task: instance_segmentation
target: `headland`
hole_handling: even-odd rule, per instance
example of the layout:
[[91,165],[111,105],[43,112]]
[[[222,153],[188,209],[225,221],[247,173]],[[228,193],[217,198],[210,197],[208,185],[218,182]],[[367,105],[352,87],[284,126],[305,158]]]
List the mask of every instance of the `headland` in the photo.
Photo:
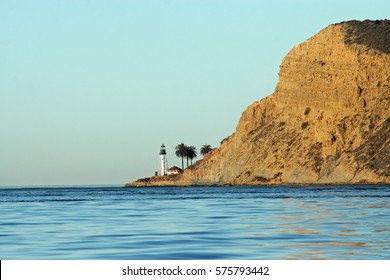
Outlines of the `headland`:
[[250,105],[243,113],[234,133],[222,141],[220,147],[205,155],[204,159],[177,175],[146,178],[125,185],[128,186],[173,186],[196,185],[266,185],[361,184],[390,184],[390,20],[364,21],[350,21],[330,25],[306,41],[292,48],[280,64],[279,81],[273,94]]

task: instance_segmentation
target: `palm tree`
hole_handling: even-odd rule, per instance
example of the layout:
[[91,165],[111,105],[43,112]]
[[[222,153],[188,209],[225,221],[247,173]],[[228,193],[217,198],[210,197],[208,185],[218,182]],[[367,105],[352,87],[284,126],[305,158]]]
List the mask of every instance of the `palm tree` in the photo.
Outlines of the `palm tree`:
[[175,154],[177,157],[181,157],[182,159],[182,168],[184,171],[184,157],[187,157],[187,146],[183,143],[180,144],[175,147]]
[[[188,146],[190,147],[187,147],[187,160],[190,159],[191,161],[191,166],[193,163],[193,159],[197,157],[197,151],[196,147],[192,146]],[[188,167],[188,164],[187,165]]]
[[205,144],[201,147],[200,152],[203,156],[211,151],[212,151],[212,149],[211,145],[207,144]]

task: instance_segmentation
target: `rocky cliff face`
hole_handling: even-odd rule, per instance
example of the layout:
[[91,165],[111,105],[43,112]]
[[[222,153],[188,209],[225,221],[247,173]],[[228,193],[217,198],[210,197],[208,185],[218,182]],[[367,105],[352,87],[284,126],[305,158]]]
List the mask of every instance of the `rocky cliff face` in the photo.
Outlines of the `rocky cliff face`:
[[209,154],[202,160],[179,176],[154,183],[151,179],[146,185],[230,184],[238,185],[286,184],[386,183],[390,183],[390,20],[382,21],[352,21],[329,26],[305,42],[293,48],[284,59],[280,67],[279,80],[274,93],[268,97],[252,104],[243,112],[235,133],[222,142],[221,146]]

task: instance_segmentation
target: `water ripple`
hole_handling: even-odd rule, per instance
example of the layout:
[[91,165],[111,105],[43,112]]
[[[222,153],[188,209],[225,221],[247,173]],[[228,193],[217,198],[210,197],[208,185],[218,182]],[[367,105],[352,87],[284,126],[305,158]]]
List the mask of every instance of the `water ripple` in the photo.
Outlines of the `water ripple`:
[[217,187],[125,188],[101,186],[91,187],[12,188],[0,189],[0,241],[3,259],[390,259],[390,203],[390,186],[290,187]]

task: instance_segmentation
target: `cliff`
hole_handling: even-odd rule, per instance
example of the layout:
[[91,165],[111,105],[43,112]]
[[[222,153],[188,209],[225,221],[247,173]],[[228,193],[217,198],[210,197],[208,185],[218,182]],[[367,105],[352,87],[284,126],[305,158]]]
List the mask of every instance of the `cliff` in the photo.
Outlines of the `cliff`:
[[151,178],[129,184],[134,186],[145,185],[215,185],[315,184],[390,183],[390,19],[380,21],[352,21],[331,25],[303,43],[293,48],[282,61],[279,74],[279,81],[273,94],[252,104],[243,112],[235,133],[222,142],[220,147],[206,155],[204,159],[178,176],[170,177]]

